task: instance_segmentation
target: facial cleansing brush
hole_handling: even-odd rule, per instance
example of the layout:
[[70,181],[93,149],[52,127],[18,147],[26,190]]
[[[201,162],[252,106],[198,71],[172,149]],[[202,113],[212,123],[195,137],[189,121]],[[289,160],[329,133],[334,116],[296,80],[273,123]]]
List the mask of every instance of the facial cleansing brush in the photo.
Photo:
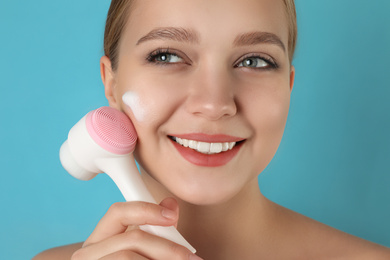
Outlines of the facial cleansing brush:
[[[68,138],[61,147],[60,152],[60,159],[63,166],[71,175],[80,180],[89,180],[93,178],[98,174],[104,172],[109,175],[116,184],[122,193],[126,201],[143,201],[152,203],[156,203],[143,182],[136,166],[132,153],[135,147],[137,139],[137,134],[129,118],[123,113],[111,107],[102,107],[90,112],[71,128]],[[141,229],[152,234],[162,237],[184,246],[194,253],[196,251],[181,235],[173,226],[168,227],[147,225],[142,225]]]

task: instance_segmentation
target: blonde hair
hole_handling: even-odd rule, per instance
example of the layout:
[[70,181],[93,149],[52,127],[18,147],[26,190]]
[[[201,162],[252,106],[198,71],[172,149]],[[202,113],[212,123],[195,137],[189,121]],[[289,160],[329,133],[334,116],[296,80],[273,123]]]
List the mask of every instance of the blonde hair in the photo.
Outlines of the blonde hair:
[[293,57],[295,52],[297,41],[298,31],[297,24],[297,20],[296,9],[294,0],[283,0],[284,3],[286,8],[286,12],[288,25],[288,50],[290,63],[292,63]]
[[129,11],[131,6],[133,2],[132,0],[112,0],[108,11],[105,28],[104,37],[104,52],[106,56],[110,58],[112,69],[115,71],[118,65],[118,60],[119,44],[123,30],[129,17]]
[[[130,15],[131,8],[134,3],[134,0],[112,0],[110,7],[108,11],[105,29],[104,38],[104,52],[107,57],[111,60],[112,68],[115,71],[118,65],[118,56],[120,39],[124,29],[127,21]],[[290,63],[292,62],[293,56],[295,51],[297,39],[297,27],[296,12],[294,0],[283,0],[285,7],[287,17],[288,25],[288,51]]]

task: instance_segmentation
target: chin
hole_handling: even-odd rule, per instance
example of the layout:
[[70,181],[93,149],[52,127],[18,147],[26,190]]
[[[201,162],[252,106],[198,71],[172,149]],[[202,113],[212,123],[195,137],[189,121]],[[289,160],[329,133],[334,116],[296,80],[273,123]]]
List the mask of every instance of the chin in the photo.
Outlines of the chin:
[[223,204],[227,202],[232,198],[230,197],[228,197],[220,196],[220,193],[219,196],[220,197],[207,196],[207,197],[203,195],[199,196],[178,196],[178,199],[182,200],[184,202],[192,205],[201,206],[209,206]]
[[227,202],[237,195],[241,189],[238,186],[234,187],[226,188],[228,185],[219,184],[215,185],[211,185],[209,183],[205,185],[197,184],[199,185],[184,185],[183,188],[175,187],[167,187],[178,199],[183,201],[187,203],[199,206],[206,206],[222,204]]

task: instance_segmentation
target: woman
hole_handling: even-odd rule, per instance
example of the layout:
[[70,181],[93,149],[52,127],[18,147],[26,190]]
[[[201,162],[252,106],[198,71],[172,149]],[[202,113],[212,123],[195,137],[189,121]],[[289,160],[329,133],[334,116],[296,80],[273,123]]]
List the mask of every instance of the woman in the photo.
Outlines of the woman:
[[[109,210],[85,242],[50,250],[38,255],[37,259],[110,259],[225,259],[390,259],[390,250],[336,230],[275,204],[263,196],[258,187],[257,176],[268,165],[275,153],[282,137],[289,109],[290,95],[293,87],[295,71],[291,63],[296,41],[296,27],[295,8],[292,0],[246,0],[242,1],[228,0],[221,1],[177,0],[151,1],[113,0],[108,14],[105,36],[105,55],[101,60],[101,73],[109,105],[125,112],[133,122],[139,137],[135,156],[140,165],[144,181],[160,206],[139,202],[116,203]],[[137,226],[145,223],[153,225],[176,225],[181,234],[197,249],[197,255],[192,254],[189,250],[164,239],[140,231]]]

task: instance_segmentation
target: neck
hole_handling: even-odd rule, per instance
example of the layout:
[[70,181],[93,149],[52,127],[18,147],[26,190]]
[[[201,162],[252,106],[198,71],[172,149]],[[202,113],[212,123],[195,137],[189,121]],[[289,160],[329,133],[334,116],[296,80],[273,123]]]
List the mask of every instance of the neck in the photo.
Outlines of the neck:
[[[226,202],[215,205],[200,206],[187,203],[178,199],[180,210],[180,216],[178,225],[178,229],[183,236],[196,248],[199,255],[206,259],[240,259],[245,254],[256,249],[259,245],[259,232],[262,234],[269,234],[272,221],[272,203],[261,194],[256,178],[246,185],[244,189]],[[153,195],[158,202],[167,197],[175,197],[163,188],[162,186],[146,173],[143,177],[149,189],[153,192]],[[263,236],[266,240],[267,235]],[[240,253],[239,257],[236,252]]]
[[[245,259],[242,254],[251,247],[251,240],[258,236],[258,232],[263,232],[267,226],[267,215],[268,200],[261,194],[256,180],[255,180],[233,198],[227,202],[218,205],[202,206],[191,205],[184,202],[180,202],[180,212],[179,230],[192,244],[198,251],[199,255],[207,259]],[[237,252],[241,252],[238,257]]]

